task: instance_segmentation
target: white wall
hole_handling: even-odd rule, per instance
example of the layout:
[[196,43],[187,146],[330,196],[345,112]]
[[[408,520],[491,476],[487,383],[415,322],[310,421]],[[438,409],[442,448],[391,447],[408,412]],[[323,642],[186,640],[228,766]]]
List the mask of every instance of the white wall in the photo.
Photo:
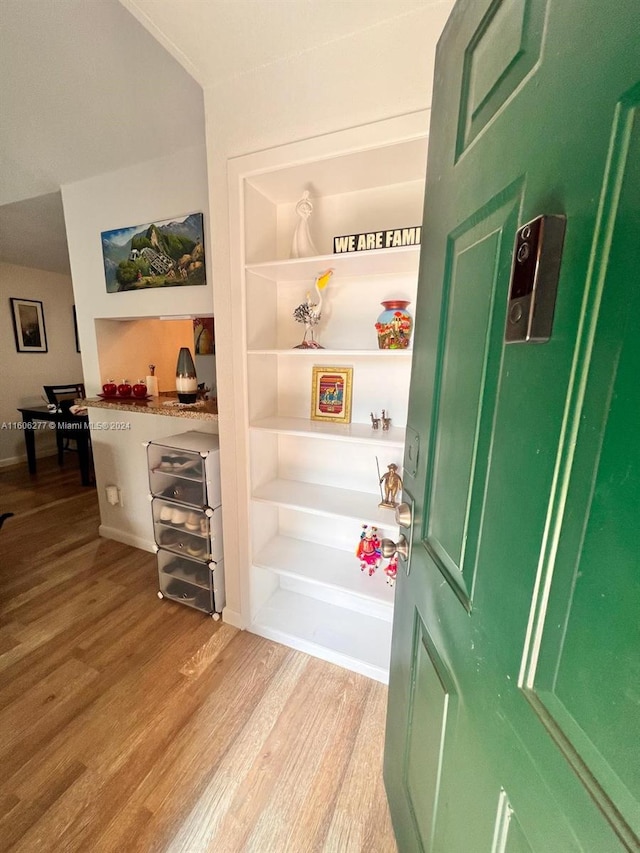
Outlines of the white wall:
[[[129,369],[113,355],[113,334],[107,333],[98,348],[95,319],[148,318],[177,315],[211,315],[213,280],[209,231],[208,193],[205,149],[204,145],[165,157],[61,187],[87,394],[93,397],[111,375],[101,375],[100,354],[111,365],[104,370],[119,370],[116,379],[128,378],[134,380],[146,375],[148,362],[165,365],[171,363],[174,380],[177,346],[173,323],[157,323],[157,353],[165,346],[169,352],[155,358],[148,334],[143,337]],[[151,508],[147,502],[148,484],[142,441],[203,427],[203,422],[162,416],[90,409],[90,421],[104,423],[115,420],[131,425],[126,429],[107,431],[95,429],[92,433],[95,473],[101,512],[101,531],[103,535],[146,548],[152,546]],[[106,230],[173,218],[195,212],[204,213],[207,285],[166,287],[120,293],[106,293],[100,234]],[[104,487],[108,484],[116,484],[123,490],[124,504],[112,509],[104,500]],[[131,335],[135,335],[136,324],[122,324],[123,350],[131,352]],[[176,387],[171,376],[162,375],[159,389],[169,390]],[[110,325],[97,323],[103,330]]]
[[[6,425],[22,418],[16,410],[18,406],[44,405],[42,385],[68,383],[82,381],[81,357],[76,351],[72,310],[74,301],[71,278],[65,275],[13,265],[0,263],[0,362],[2,366],[0,373],[0,422]],[[42,301],[48,349],[48,353],[18,353],[16,349],[9,299],[13,297]],[[0,431],[0,467],[20,461],[25,456],[23,432],[3,427]],[[55,452],[55,440],[49,431],[43,430],[36,433],[36,452],[38,456]]]
[[[94,318],[149,317],[212,313],[212,270],[209,228],[207,175],[205,150],[204,146],[176,151],[173,155],[62,187],[62,194],[72,277],[75,296],[86,388],[90,395],[100,392],[104,379],[100,375]],[[107,293],[106,289],[100,235],[105,230],[163,220],[201,211],[204,215],[207,285],[166,287],[119,293]]]
[[[103,536],[149,551],[153,550],[154,540],[151,504],[149,500],[149,484],[146,442],[194,430],[211,434],[215,433],[217,425],[213,422],[155,415],[94,408],[89,408],[89,414],[92,425],[92,443],[95,465],[96,481],[101,484],[98,490],[101,523],[99,532]],[[112,507],[107,501],[104,487],[110,484],[117,485],[122,503]]]

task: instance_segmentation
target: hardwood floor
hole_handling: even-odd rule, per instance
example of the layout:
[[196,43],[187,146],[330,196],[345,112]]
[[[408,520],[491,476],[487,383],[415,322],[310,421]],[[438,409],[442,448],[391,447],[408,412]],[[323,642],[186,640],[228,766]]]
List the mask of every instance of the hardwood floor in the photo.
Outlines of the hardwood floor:
[[97,536],[98,514],[95,490],[79,487],[75,465],[60,471],[53,457],[39,462],[39,474],[31,481],[24,466],[0,470],[0,512],[14,512],[0,532],[0,848],[13,851],[120,851],[295,853],[344,853],[396,851],[381,776],[386,688],[376,682],[208,618],[190,608],[157,599],[155,556]]

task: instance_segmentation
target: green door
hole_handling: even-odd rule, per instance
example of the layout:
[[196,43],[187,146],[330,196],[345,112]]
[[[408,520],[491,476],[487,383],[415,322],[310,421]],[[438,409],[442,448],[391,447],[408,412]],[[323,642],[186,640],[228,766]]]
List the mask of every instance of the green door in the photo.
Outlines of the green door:
[[[411,555],[398,574],[385,755],[385,781],[400,851],[451,853],[601,853],[640,849],[640,278],[640,8],[635,0],[460,0],[439,43],[432,116],[403,497],[414,513],[405,530]],[[516,229],[543,214],[565,215],[566,229],[551,339],[544,343],[503,343]]]

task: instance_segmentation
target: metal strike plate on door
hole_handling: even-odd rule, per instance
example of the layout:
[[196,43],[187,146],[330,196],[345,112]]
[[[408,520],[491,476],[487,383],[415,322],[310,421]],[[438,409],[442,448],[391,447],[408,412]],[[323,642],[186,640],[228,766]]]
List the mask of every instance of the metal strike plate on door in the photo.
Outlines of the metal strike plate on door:
[[551,335],[566,222],[565,215],[542,215],[520,227],[516,234],[513,256],[505,334],[506,343],[527,342],[543,342],[549,340]]
[[407,425],[405,435],[405,450],[403,462],[403,468],[404,474],[413,478],[417,475],[420,439],[419,434],[412,428]]

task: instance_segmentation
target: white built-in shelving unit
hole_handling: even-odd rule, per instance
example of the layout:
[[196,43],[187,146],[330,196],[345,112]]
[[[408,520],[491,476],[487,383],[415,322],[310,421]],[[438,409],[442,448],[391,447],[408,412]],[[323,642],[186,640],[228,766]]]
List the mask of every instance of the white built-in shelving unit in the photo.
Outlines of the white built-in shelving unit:
[[[377,525],[381,536],[397,537],[393,511],[381,508],[376,458],[383,474],[391,462],[402,466],[412,351],[379,351],[374,324],[386,299],[406,299],[415,304],[420,247],[414,246],[332,255],[333,236],[415,226],[421,224],[426,164],[428,113],[424,111],[236,158],[229,162],[232,270],[238,325],[236,407],[243,430],[238,436],[238,468],[247,475],[239,478],[239,583],[242,612],[229,619],[257,633],[383,681],[387,680],[394,592],[381,567],[373,577],[361,572],[355,553],[363,524]],[[310,420],[312,366],[353,366],[352,422],[346,425]],[[330,266],[335,272],[324,294],[323,315],[315,335],[325,350],[295,350],[304,328],[293,320],[293,311],[313,288],[315,277]],[[297,219],[294,206],[306,189],[314,206],[309,228],[320,253],[316,258],[289,259],[291,242]],[[384,409],[392,416],[389,431],[373,430],[369,414]]]

